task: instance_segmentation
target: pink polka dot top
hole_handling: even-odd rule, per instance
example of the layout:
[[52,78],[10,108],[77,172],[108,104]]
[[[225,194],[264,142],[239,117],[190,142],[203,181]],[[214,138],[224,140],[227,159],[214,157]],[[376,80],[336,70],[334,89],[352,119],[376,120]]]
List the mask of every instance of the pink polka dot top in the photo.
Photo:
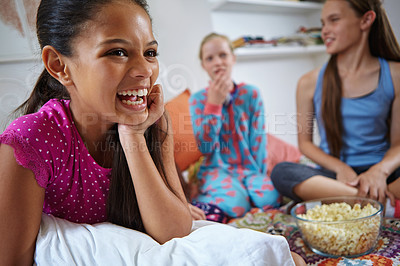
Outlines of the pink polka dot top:
[[14,120],[0,136],[0,143],[9,145],[13,147],[16,160],[20,165],[33,171],[38,184],[45,189],[43,212],[78,223],[94,223],[106,221],[106,200],[109,188],[111,171],[98,165],[89,153],[73,122],[69,106],[70,100],[49,100],[37,113],[23,116]]

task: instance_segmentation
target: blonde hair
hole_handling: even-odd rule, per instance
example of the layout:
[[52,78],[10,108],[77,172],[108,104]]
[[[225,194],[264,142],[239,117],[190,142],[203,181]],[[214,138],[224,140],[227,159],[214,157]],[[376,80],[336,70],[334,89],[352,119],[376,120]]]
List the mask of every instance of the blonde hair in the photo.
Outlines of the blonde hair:
[[225,40],[228,44],[232,53],[233,53],[234,49],[232,43],[228,37],[224,35],[213,32],[204,37],[200,45],[199,55],[199,59],[202,60],[203,52],[202,54],[202,49],[204,45],[204,44],[213,39],[217,38],[221,38]]

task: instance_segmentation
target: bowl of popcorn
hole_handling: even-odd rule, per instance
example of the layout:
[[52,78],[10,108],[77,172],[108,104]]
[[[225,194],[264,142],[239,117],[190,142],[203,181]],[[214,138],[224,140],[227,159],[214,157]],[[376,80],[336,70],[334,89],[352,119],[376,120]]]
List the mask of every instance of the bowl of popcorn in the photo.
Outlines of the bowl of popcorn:
[[346,257],[350,258],[357,257],[370,253],[375,249],[379,236],[383,213],[383,205],[378,201],[366,198],[358,197],[332,197],[298,203],[291,209],[291,214],[295,219],[304,241],[309,248],[316,253],[323,256],[335,258],[340,257]]

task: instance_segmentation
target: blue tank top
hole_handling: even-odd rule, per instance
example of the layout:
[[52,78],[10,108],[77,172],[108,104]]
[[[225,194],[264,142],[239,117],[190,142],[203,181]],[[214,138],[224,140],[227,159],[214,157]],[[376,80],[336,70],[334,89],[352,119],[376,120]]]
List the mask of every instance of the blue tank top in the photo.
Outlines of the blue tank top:
[[[342,98],[341,110],[342,114],[344,133],[340,159],[344,162],[351,166],[373,165],[381,161],[384,155],[390,146],[388,137],[389,131],[387,120],[390,114],[393,100],[394,100],[394,87],[391,76],[389,65],[385,59],[379,58],[380,66],[380,73],[378,87],[370,93],[356,98]],[[329,148],[321,114],[322,88],[323,78],[327,63],[322,68],[319,74],[313,99],[315,112],[319,133],[321,138],[320,147],[324,152],[329,154]]]

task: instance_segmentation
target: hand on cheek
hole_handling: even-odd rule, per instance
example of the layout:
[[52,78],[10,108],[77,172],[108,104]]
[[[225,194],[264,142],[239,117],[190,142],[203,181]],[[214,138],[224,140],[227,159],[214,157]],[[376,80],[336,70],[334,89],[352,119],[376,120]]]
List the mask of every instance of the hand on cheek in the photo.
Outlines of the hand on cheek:
[[162,115],[164,112],[164,105],[162,89],[160,84],[156,84],[151,88],[149,93],[147,97],[148,105],[149,116],[147,120],[152,124],[156,122]]
[[163,96],[161,86],[157,84],[153,86],[150,90],[149,94],[147,96],[147,114],[143,121],[137,124],[123,124],[119,123],[118,127],[121,137],[121,133],[129,135],[131,134],[136,135],[143,135],[146,130],[152,125],[158,121],[164,112],[164,107]]
[[230,77],[227,72],[221,72],[219,73],[218,73],[214,80],[210,82],[209,87],[208,95],[208,99],[207,99],[209,103],[218,105],[223,104],[227,96],[230,92],[232,88],[233,85]]

